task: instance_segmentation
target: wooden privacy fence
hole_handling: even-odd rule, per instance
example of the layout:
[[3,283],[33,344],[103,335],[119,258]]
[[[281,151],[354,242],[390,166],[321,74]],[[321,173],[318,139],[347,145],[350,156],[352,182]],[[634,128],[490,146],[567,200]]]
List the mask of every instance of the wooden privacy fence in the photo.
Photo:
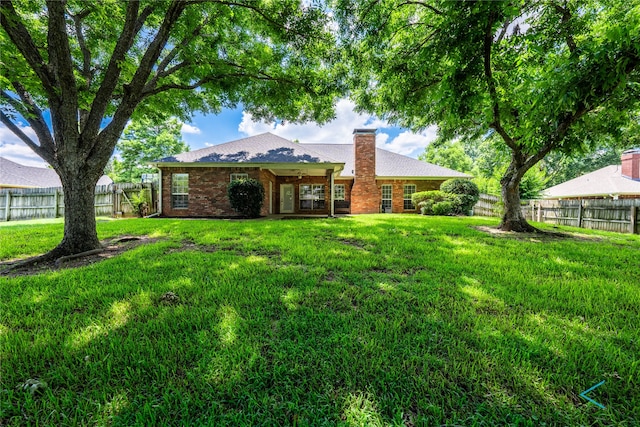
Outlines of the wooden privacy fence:
[[[586,199],[584,200],[531,200],[522,206],[523,216],[534,221],[591,229],[638,234],[640,230],[638,223],[640,222],[640,199]],[[473,209],[475,215],[500,217],[502,213],[502,200],[496,196],[481,194],[480,199]]]
[[[62,187],[54,188],[10,189],[0,190],[0,220],[6,221],[45,218],[54,218],[64,216],[64,200]],[[157,212],[157,189],[150,183],[138,184],[123,183],[104,186],[96,186],[95,199],[95,210],[96,216],[134,216],[134,196],[138,196],[141,191],[145,191],[149,205],[149,214]]]

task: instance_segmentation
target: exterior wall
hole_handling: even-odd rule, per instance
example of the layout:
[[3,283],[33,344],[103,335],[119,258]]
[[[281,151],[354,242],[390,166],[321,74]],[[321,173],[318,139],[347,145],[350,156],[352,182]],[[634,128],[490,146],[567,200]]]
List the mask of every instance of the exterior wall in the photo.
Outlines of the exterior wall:
[[[172,217],[232,217],[238,215],[231,207],[227,194],[227,186],[230,181],[230,173],[247,173],[250,178],[260,180],[265,187],[265,191],[268,192],[268,175],[256,168],[244,168],[238,167],[228,168],[173,167],[169,168],[162,168],[162,215]],[[172,177],[173,173],[189,173],[188,209],[173,209],[171,201],[171,189]],[[262,213],[268,212],[268,196],[265,196],[265,202]]]
[[375,143],[375,130],[354,130],[355,167],[354,174],[355,178],[351,194],[351,213],[355,214],[366,213],[378,213],[380,209],[380,200],[381,195],[376,186],[375,167],[376,163],[375,154],[376,150]]
[[[378,199],[381,200],[382,185],[387,184],[392,185],[392,213],[417,212],[417,209],[404,210],[404,185],[408,184],[412,184],[416,185],[416,192],[439,190],[440,186],[445,180],[441,180],[377,180],[378,195]],[[380,205],[377,210],[380,211]]]
[[633,180],[640,180],[640,149],[623,153],[621,157],[622,163],[622,168],[621,173],[623,177],[629,178]]
[[[262,182],[265,192],[265,198],[261,212],[261,215],[265,216],[276,211],[275,197],[276,191],[276,176],[268,170],[260,170],[260,181]],[[269,183],[271,182],[272,189],[270,193]],[[272,208],[272,212],[269,211],[270,203]]]
[[[274,190],[275,194],[274,205],[274,213],[280,213],[280,184],[294,184],[294,214],[324,215],[324,214],[328,215],[330,211],[331,194],[330,193],[330,182],[328,177],[318,176],[304,176],[300,179],[296,176],[281,176],[276,178],[276,182]],[[325,209],[308,209],[300,210],[300,184],[324,184],[325,190]]]

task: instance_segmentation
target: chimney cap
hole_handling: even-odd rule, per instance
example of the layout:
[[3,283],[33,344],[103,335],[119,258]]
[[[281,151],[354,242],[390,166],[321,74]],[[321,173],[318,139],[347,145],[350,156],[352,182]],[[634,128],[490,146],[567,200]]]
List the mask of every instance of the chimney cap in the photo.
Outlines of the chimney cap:
[[375,129],[354,129],[353,134],[375,134],[377,130],[377,129],[373,128]]
[[640,148],[633,148],[635,149],[630,149],[623,152],[623,154],[640,154]]

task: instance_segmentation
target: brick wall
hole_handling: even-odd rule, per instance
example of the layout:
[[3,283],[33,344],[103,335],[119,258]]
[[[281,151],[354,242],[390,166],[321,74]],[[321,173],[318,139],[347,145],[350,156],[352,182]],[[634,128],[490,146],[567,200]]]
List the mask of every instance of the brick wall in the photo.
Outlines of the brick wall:
[[[263,184],[266,193],[268,193],[268,181],[276,179],[269,171],[261,171],[257,168],[243,168],[239,167],[225,168],[175,167],[162,168],[162,215],[172,217],[232,217],[238,215],[231,207],[227,194],[227,186],[230,181],[230,173],[247,173],[249,178],[260,180]],[[172,206],[171,193],[172,175],[176,173],[185,173],[189,175],[188,209],[175,209]],[[261,214],[268,215],[268,209],[269,195],[265,193],[265,201]]]
[[635,180],[640,180],[640,150],[631,150],[630,152],[626,152],[622,154],[621,158],[622,162],[622,171],[621,169],[622,176]]
[[[280,213],[280,184],[293,184],[294,190],[294,214],[307,214],[314,215],[329,214],[330,210],[330,197],[331,197],[328,177],[318,176],[304,176],[300,179],[296,176],[281,176],[276,178],[276,183],[274,205],[274,213]],[[324,184],[325,196],[325,205],[324,209],[300,209],[300,184]]]
[[375,129],[356,129],[354,132],[355,168],[354,173],[354,183],[351,192],[351,213],[355,214],[366,213],[378,213],[380,209],[380,192],[376,185],[375,170],[376,161],[375,154],[376,150],[375,143]]
[[445,180],[378,180],[377,183],[379,198],[381,198],[382,185],[387,184],[392,185],[392,213],[416,212],[418,211],[415,209],[404,210],[404,184],[412,184],[416,185],[416,192],[439,190],[440,186]]

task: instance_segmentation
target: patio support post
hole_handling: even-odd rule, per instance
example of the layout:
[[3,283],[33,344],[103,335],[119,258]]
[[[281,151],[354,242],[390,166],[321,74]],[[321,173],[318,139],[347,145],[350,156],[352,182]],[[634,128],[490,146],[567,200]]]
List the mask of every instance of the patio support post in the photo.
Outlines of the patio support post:
[[334,191],[334,176],[335,170],[332,170],[330,176],[330,216],[332,217],[336,216],[334,214],[334,196],[335,198]]

